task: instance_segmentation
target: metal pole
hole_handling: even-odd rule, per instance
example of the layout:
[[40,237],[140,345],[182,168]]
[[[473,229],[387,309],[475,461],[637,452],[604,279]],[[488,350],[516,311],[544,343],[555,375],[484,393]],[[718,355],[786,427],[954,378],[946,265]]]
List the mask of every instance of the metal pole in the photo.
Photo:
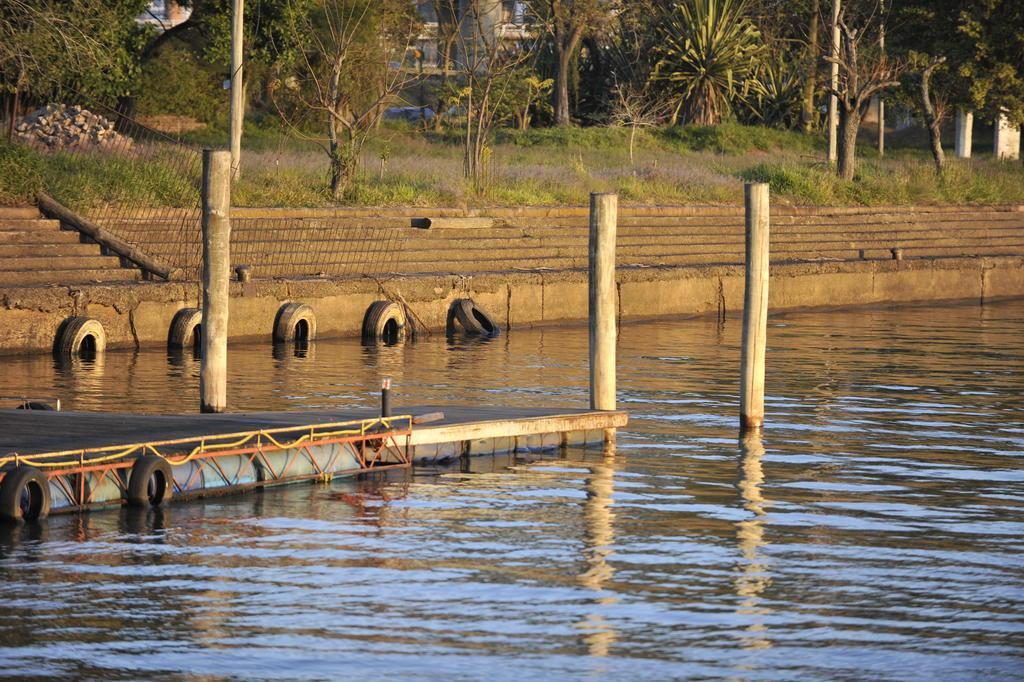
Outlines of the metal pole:
[[387,418],[391,417],[391,401],[390,403],[391,385],[392,381],[391,377],[383,377],[381,384],[381,418]]
[[203,150],[202,211],[203,261],[203,295],[202,352],[200,376],[200,412],[222,412],[226,409],[227,379],[227,343],[229,311],[230,253],[230,207],[231,157],[228,151]]
[[[616,330],[617,299],[615,270],[617,215],[617,195],[593,193],[590,202],[589,251],[589,331],[591,408],[597,410],[614,410],[616,406]],[[606,441],[614,438],[613,431],[606,432]]]
[[230,139],[231,169],[233,179],[237,179],[240,173],[242,128],[244,119],[243,49],[243,22],[244,0],[232,0],[231,49],[231,74]]
[[747,183],[745,187],[746,229],[745,289],[743,319],[741,357],[741,430],[762,428],[764,418],[764,392],[769,274],[769,186],[765,183]]
[[[833,91],[828,100],[828,137],[827,158],[829,163],[835,163],[838,157],[837,146],[838,120],[838,99],[833,92],[838,89],[839,77],[839,67],[837,61],[831,61],[830,84]],[[830,53],[833,60],[838,60],[839,56],[840,32],[839,26],[840,0],[833,0],[832,17],[832,40]]]
[[[881,93],[877,97],[877,119],[878,125],[877,144],[877,148],[879,156],[884,156],[885,150],[885,103]],[[883,23],[880,27],[879,46],[883,56],[885,51],[885,26]]]

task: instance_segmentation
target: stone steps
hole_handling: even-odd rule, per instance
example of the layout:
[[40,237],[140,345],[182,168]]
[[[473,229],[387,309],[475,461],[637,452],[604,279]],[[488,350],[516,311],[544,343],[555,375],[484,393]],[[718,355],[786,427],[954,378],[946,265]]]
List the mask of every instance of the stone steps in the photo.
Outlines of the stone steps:
[[28,244],[21,243],[7,244],[0,242],[0,258],[11,258],[35,256],[60,257],[65,256],[87,256],[96,254],[96,245],[79,243],[63,243],[47,242]]
[[[565,258],[587,258],[586,247],[565,248],[533,247],[522,247],[498,251],[491,249],[465,249],[456,251],[428,249],[405,249],[396,261],[399,266],[411,262],[483,263],[499,258],[530,260],[538,261]],[[700,244],[683,246],[667,245],[619,247],[617,251],[618,258],[643,258],[654,261],[663,256],[698,257],[707,254],[727,256],[734,262],[742,262],[743,245],[717,244]],[[825,254],[836,255],[842,252],[851,258],[859,258],[859,250],[872,251],[889,254],[890,244],[861,245],[844,242],[820,242],[808,245],[778,244],[772,245],[771,256],[788,257],[809,254]],[[953,240],[926,242],[918,244],[900,245],[904,252],[927,250],[939,250],[950,253],[956,252],[981,254],[1016,249],[1024,254],[1024,238],[994,244],[970,243],[958,243]],[[285,261],[286,257],[299,258],[303,252],[273,254]]]
[[98,244],[85,242],[77,231],[62,229],[59,221],[43,218],[34,207],[0,207],[0,286],[24,286],[137,281],[142,279],[142,271],[132,268],[122,268],[120,257],[105,255]]
[[60,222],[56,220],[37,218],[33,219],[25,218],[19,218],[17,219],[0,219],[0,231],[19,231],[48,230],[61,229]]
[[141,272],[136,269],[119,268],[83,269],[66,269],[62,268],[53,270],[22,270],[0,269],[0,285],[8,286],[78,284],[100,282],[115,282],[138,281],[142,279]]
[[91,255],[57,256],[40,255],[38,256],[22,256],[6,259],[3,264],[4,269],[10,271],[38,270],[45,271],[84,270],[100,270],[106,268],[120,268],[121,261],[119,257],[113,256]]
[[[771,243],[788,244],[812,243],[821,241],[866,242],[878,241],[905,243],[938,239],[955,239],[967,241],[979,241],[1024,238],[1024,229],[959,230],[950,232],[929,230],[896,233],[886,232],[873,232],[773,233]],[[587,235],[565,235],[552,236],[506,237],[483,237],[470,239],[449,237],[434,239],[417,236],[408,238],[403,242],[406,249],[429,248],[433,249],[458,248],[496,249],[514,245],[557,248],[579,246],[586,247],[588,240]],[[618,246],[637,245],[656,245],[725,243],[742,245],[745,237],[741,231],[704,235],[676,234],[618,235],[617,242]]]
[[[448,273],[580,269],[587,266],[588,218],[585,210],[575,209],[495,210],[492,217],[472,217],[449,211],[365,209],[330,211],[288,211],[293,217],[282,219],[282,212],[241,209],[238,214],[254,216],[236,221],[233,227],[234,262],[252,265],[257,277],[315,275],[321,268],[359,272],[360,260],[400,273]],[[901,247],[905,258],[1024,254],[1024,211],[989,207],[921,207],[906,211],[849,208],[810,210],[783,207],[772,214],[772,262],[831,260],[891,259],[890,248]],[[630,207],[619,212],[618,260],[619,266],[742,264],[744,241],[742,208],[730,207],[713,208]],[[119,267],[120,258],[102,255],[98,245],[82,243],[77,232],[60,231],[58,222],[44,220],[32,209],[0,210],[0,281],[20,279],[19,284],[81,281],[130,281],[141,279],[140,271]],[[199,227],[196,217],[155,211],[153,220],[144,211],[101,224],[151,255],[174,263],[198,255]],[[441,216],[431,229],[410,228],[411,217]],[[394,245],[389,254],[372,253],[377,245],[366,237]]]
[[32,206],[0,206],[0,220],[13,219],[33,219],[42,218],[38,209]]
[[[977,211],[930,213],[891,213],[848,215],[801,215],[771,214],[772,226],[805,225],[896,225],[909,222],[920,222],[940,224],[950,222],[1024,223],[1024,212],[1002,211],[991,211],[982,209]],[[688,215],[668,216],[630,216],[619,214],[619,229],[630,227],[647,227],[684,226],[689,227],[729,225],[743,225],[743,214],[716,216]],[[495,221],[495,227],[516,228],[555,227],[584,229],[588,224],[586,217],[557,217],[553,218],[512,218]],[[440,227],[432,229],[452,229]]]
[[0,244],[14,245],[19,244],[25,245],[32,244],[49,244],[53,243],[68,244],[81,244],[81,239],[78,233],[63,230],[45,231],[29,230],[25,231],[18,231],[0,232]]
[[[488,261],[451,262],[435,261],[403,261],[400,268],[390,271],[399,274],[435,274],[516,271],[539,271],[573,269],[586,269],[587,257],[583,255],[576,258],[569,257],[529,258],[495,258]],[[617,261],[618,267],[647,266],[663,266],[738,265],[734,252],[689,254],[663,254],[656,258],[631,258],[627,255],[620,255]],[[826,260],[859,260],[859,251],[846,249],[814,252],[800,252],[776,253],[772,259],[772,263],[779,264],[789,262],[810,262]],[[922,249],[904,250],[904,258],[944,258],[974,256],[978,254],[961,249]],[[888,250],[876,250],[865,253],[866,260],[887,260],[892,257]],[[994,249],[988,256],[1020,255],[1020,248]]]

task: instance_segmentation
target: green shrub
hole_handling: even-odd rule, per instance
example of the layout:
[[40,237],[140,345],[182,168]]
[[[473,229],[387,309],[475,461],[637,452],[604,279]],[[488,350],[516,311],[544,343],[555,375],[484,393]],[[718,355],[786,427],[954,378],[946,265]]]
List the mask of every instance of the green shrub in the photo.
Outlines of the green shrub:
[[738,154],[760,151],[766,152],[778,149],[786,149],[792,151],[811,152],[818,146],[815,138],[795,132],[775,129],[762,126],[742,125],[732,121],[714,126],[673,126],[656,129],[653,133],[664,145],[680,150],[699,151],[710,151],[721,154]]
[[188,116],[207,123],[226,117],[229,105],[229,94],[222,86],[224,74],[201,64],[193,51],[182,45],[173,43],[165,46],[156,57],[144,65],[137,90],[136,105],[138,114],[143,116],[164,115]]

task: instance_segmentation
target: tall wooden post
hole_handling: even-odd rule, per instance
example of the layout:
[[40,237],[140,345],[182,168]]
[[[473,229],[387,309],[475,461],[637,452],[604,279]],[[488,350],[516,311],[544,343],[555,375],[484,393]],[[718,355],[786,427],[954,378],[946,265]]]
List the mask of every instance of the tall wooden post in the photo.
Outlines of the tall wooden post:
[[223,412],[226,407],[227,381],[227,344],[229,309],[230,258],[230,206],[231,156],[229,151],[203,150],[202,211],[203,261],[203,294],[202,351],[200,378],[200,408],[202,412]]
[[[597,410],[614,410],[616,406],[616,338],[617,295],[615,270],[617,219],[617,195],[593,193],[590,202],[589,247],[589,328],[591,408]],[[613,433],[609,432],[605,438],[614,438]]]
[[745,188],[746,230],[745,288],[741,356],[741,430],[761,428],[764,420],[764,389],[769,280],[769,186],[765,183],[746,183]]
[[[839,83],[839,66],[837,61],[832,61],[830,65],[830,86],[833,91],[828,100],[828,117],[827,124],[828,132],[827,159],[829,163],[835,163],[838,158],[838,99],[834,93]],[[840,51],[840,30],[839,26],[840,0],[833,0],[831,27],[832,31],[832,39],[830,49],[830,54],[833,60],[838,60]]]
[[244,116],[243,49],[244,37],[243,26],[244,0],[232,0],[231,49],[231,60],[230,145],[232,178],[237,179],[240,172],[241,151],[240,149]]

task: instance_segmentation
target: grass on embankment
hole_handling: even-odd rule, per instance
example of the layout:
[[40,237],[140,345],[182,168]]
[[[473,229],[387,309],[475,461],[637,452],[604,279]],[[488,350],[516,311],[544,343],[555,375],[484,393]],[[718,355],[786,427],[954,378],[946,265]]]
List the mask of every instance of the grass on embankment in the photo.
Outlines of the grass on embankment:
[[[1024,164],[994,161],[986,155],[967,161],[949,158],[947,174],[938,178],[926,150],[890,137],[890,153],[883,159],[866,143],[861,146],[857,180],[839,181],[821,160],[823,154],[819,138],[786,131],[727,124],[709,128],[682,127],[640,131],[632,164],[629,159],[627,130],[606,128],[543,129],[499,132],[489,154],[489,173],[485,187],[478,191],[463,179],[459,132],[436,134],[387,127],[366,149],[361,176],[337,203],[327,193],[327,158],[317,147],[259,128],[246,133],[242,177],[233,190],[235,205],[313,207],[337,205],[446,207],[564,205],[584,205],[590,191],[615,191],[626,204],[740,204],[743,180],[769,181],[777,203],[816,205],[989,204],[1024,202]],[[190,205],[199,190],[194,180],[175,172],[171,155],[157,154],[155,160],[114,160],[95,155],[48,154],[0,143],[0,204],[25,203],[43,187],[67,203],[78,206],[112,203],[146,205]],[[193,143],[209,145],[224,144],[224,132],[213,130],[193,134]]]

